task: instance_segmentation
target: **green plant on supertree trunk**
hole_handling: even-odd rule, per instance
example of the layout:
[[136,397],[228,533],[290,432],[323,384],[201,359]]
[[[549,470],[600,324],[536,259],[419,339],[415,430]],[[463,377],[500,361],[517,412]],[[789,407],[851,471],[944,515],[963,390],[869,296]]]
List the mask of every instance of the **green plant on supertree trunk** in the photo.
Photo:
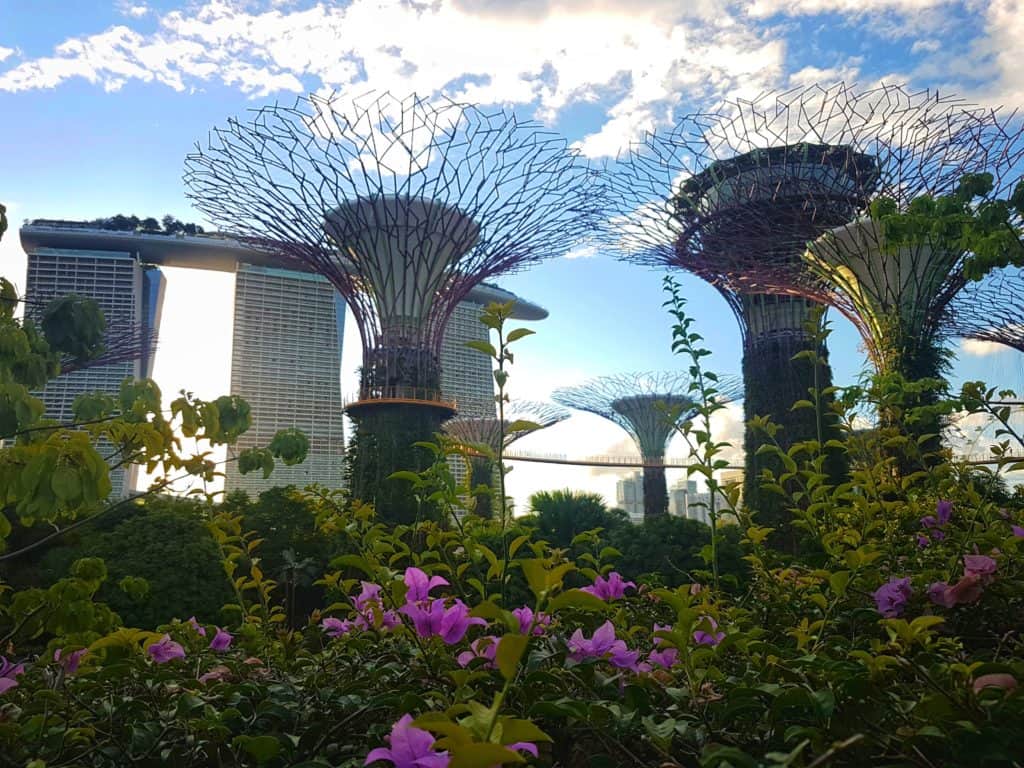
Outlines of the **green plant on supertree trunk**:
[[[778,454],[760,450],[768,443],[765,434],[749,425],[758,417],[768,417],[780,427],[770,443],[785,451],[805,441],[814,440],[822,444],[840,437],[838,428],[830,414],[833,400],[832,374],[827,355],[826,338],[828,334],[822,307],[813,309],[803,335],[791,334],[758,340],[747,348],[743,362],[744,390],[744,438],[745,464],[743,502],[746,507],[756,511],[759,524],[774,528],[777,533],[771,540],[772,546],[793,553],[798,544],[791,534],[790,514],[782,496],[761,486],[766,470],[773,478],[782,475],[784,468]],[[839,450],[828,450],[824,468],[831,482],[836,485],[846,477],[847,465],[845,453]],[[814,409],[794,408],[795,404],[802,401],[815,403]]]

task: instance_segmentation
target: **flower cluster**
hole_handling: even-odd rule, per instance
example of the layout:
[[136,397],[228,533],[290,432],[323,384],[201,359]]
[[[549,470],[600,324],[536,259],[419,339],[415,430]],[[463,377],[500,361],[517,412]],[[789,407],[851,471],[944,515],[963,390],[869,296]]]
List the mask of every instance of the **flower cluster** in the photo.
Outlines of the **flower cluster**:
[[928,595],[930,600],[937,605],[947,608],[952,608],[958,605],[976,602],[981,596],[985,586],[993,580],[997,565],[993,558],[983,555],[967,555],[963,557],[964,575],[953,585],[941,581],[933,583],[928,589]]
[[4,657],[0,655],[0,694],[2,694],[18,685],[16,678],[24,672],[24,665],[11,663]]
[[942,541],[945,537],[945,528],[951,519],[953,506],[951,501],[938,501],[935,515],[927,515],[921,518],[920,523],[925,531],[918,535],[918,545],[922,548],[926,548],[934,541]]
[[[412,726],[413,719],[411,715],[406,714],[393,725],[390,734],[386,739],[390,746],[375,748],[367,755],[364,766],[379,761],[391,762],[395,768],[448,768],[451,759],[446,751],[434,751],[435,739],[428,731]],[[537,758],[539,752],[535,744],[530,742],[517,742],[504,745],[506,749],[516,752],[525,752]]]
[[[187,656],[184,647],[172,639],[169,634],[164,634],[161,639],[147,646],[146,652],[155,664],[163,664],[176,659],[183,659]],[[233,635],[219,627],[215,627],[215,633],[209,644],[209,649],[219,653],[227,651],[233,642]],[[187,623],[201,637],[206,637],[206,630],[195,621],[194,617]]]
[[624,598],[626,588],[631,588],[636,589],[636,584],[632,581],[624,581],[619,573],[614,571],[609,573],[607,579],[598,575],[593,584],[587,587],[583,587],[581,591],[588,593],[605,601],[609,601]]
[[910,577],[894,578],[877,589],[873,594],[878,612],[884,617],[889,618],[899,617],[903,612],[907,603],[913,594]]
[[349,633],[356,629],[364,631],[373,628],[389,631],[400,625],[401,621],[394,611],[384,610],[380,596],[382,587],[374,583],[362,581],[360,594],[353,598],[353,604],[356,610],[356,616],[352,619],[339,619],[332,617],[327,617],[322,621],[321,625],[329,637],[336,638]]

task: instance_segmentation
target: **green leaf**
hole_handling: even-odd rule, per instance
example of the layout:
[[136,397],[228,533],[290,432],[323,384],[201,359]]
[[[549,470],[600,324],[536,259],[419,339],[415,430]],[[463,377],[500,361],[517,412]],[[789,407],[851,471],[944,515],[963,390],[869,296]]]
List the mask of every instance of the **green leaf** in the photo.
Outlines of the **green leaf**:
[[481,340],[466,341],[464,345],[469,348],[487,355],[492,358],[497,358],[497,351],[491,343]]
[[554,611],[564,608],[576,608],[587,611],[602,612],[608,608],[608,604],[596,596],[578,589],[571,589],[552,598],[549,602],[549,610]]
[[518,754],[498,744],[486,743],[472,743],[463,745],[452,751],[452,757],[448,768],[492,768],[492,766],[525,762],[524,758]]
[[246,736],[237,736],[233,741],[234,745],[240,747],[260,764],[264,763],[276,757],[281,752],[281,744],[275,737],[266,735],[252,737]]
[[497,650],[495,660],[499,670],[505,679],[511,680],[515,677],[519,662],[529,642],[529,635],[505,634],[500,639]]
[[502,743],[509,744],[519,742],[536,742],[540,741],[551,742],[552,738],[531,721],[517,718],[501,718],[500,723],[502,727]]
[[523,327],[510,330],[506,337],[506,343],[511,343],[530,335],[534,335],[535,331]]

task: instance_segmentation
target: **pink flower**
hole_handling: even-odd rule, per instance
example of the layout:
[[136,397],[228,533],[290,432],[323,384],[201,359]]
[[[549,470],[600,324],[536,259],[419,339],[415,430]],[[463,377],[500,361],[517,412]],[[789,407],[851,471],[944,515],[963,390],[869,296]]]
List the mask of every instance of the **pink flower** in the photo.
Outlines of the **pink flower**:
[[614,667],[638,671],[638,664],[639,652],[629,650],[624,641],[616,638],[614,628],[611,621],[607,621],[595,630],[590,640],[586,638],[578,628],[568,641],[571,659],[575,661],[581,661],[587,658],[607,659]]
[[624,597],[626,587],[636,588],[635,582],[629,581],[623,581],[621,575],[614,571],[608,574],[607,580],[600,576],[596,578],[593,585],[581,589],[581,591],[591,594],[605,601],[615,600]]
[[720,631],[716,632],[718,625],[714,618],[706,616],[701,618],[702,623],[707,623],[710,627],[710,632],[700,629],[694,631],[693,636],[694,642],[699,645],[706,645],[714,647],[721,643],[725,637],[725,633]]
[[165,634],[159,641],[148,646],[146,651],[155,663],[162,664],[177,658],[184,659],[186,654],[182,646],[172,640],[169,635]]
[[395,768],[447,768],[450,760],[446,752],[437,752],[432,749],[436,739],[428,732],[412,726],[413,717],[407,714],[395,723],[387,740],[390,746],[376,748],[367,755],[364,765],[368,765],[376,761],[387,761],[392,763]]
[[439,636],[447,644],[455,644],[462,640],[471,625],[487,625],[484,619],[469,616],[469,608],[460,600],[456,599],[450,607],[446,607],[443,599],[436,598],[423,605],[408,603],[399,610],[412,620],[417,634],[424,638]]
[[229,649],[233,641],[233,637],[230,633],[216,626],[216,633],[209,645],[210,649],[217,652],[222,652]]
[[498,648],[499,638],[494,636],[484,636],[473,641],[470,646],[470,650],[460,653],[457,657],[457,663],[462,667],[466,667],[476,659],[483,659],[487,660],[487,664],[481,665],[487,668],[494,668],[496,655]]
[[882,585],[873,594],[878,612],[884,617],[891,618],[900,616],[913,592],[909,577],[898,579],[891,579],[889,583]]
[[974,574],[986,581],[996,572],[997,564],[993,558],[983,555],[965,555],[963,558],[965,574]]
[[229,667],[222,665],[217,665],[198,677],[199,682],[204,683],[224,680],[230,677],[232,673]]
[[927,593],[932,602],[946,608],[952,608],[959,604],[967,604],[975,602],[981,597],[983,590],[982,577],[972,572],[967,572],[953,587],[944,582],[936,582],[930,586]]
[[426,573],[417,567],[410,567],[405,570],[404,581],[407,587],[406,602],[420,602],[430,599],[429,592],[436,587],[450,585],[447,580],[439,576],[428,577]]
[[1011,530],[1014,536],[1020,538],[1024,538],[1024,527],[1016,525],[1011,525]]
[[527,634],[530,630],[531,624],[533,627],[533,635],[543,635],[547,627],[551,625],[552,617],[542,612],[535,614],[531,608],[526,606],[512,610],[512,612],[519,622],[519,630],[520,634]]
[[1012,675],[1005,673],[990,673],[992,674],[981,675],[974,680],[972,688],[974,693],[978,694],[984,689],[990,687],[997,688],[1007,691],[1012,691],[1016,689],[1018,685],[1016,678]]
[[358,611],[363,612],[373,604],[380,606],[381,602],[380,598],[381,586],[371,582],[361,581],[361,593],[353,599],[353,603]]
[[950,521],[954,504],[950,501],[941,500],[937,502],[936,516],[938,525],[942,526],[946,525]]
[[673,648],[660,649],[652,650],[648,656],[648,663],[668,669],[675,665],[678,660],[678,650]]
[[204,627],[199,624],[195,616],[193,616],[188,619],[188,623],[195,632],[200,636],[205,637],[206,635],[206,631]]
[[6,657],[0,656],[0,694],[4,693],[18,685],[16,678],[20,675],[24,673],[24,664],[19,664],[15,665],[7,661]]
[[55,649],[53,657],[55,662],[60,663],[64,670],[65,674],[72,675],[76,673],[80,665],[81,658],[88,653],[88,648],[83,648],[66,655],[63,654],[63,649]]
[[348,620],[343,620],[333,617],[325,617],[321,623],[321,627],[330,638],[337,638],[348,633],[352,630],[353,626],[352,622]]

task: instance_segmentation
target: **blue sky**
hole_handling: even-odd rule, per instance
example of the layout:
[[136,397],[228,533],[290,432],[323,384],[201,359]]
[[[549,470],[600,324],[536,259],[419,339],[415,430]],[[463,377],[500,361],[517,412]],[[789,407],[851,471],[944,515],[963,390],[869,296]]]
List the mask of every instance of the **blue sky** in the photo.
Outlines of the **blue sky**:
[[[209,128],[246,109],[308,91],[440,93],[515,110],[559,130],[595,160],[610,157],[645,130],[664,126],[677,115],[727,99],[818,82],[907,83],[915,88],[932,87],[985,104],[1024,105],[1024,73],[1015,54],[1024,35],[1024,2],[945,2],[941,0],[757,0],[751,3],[667,0],[524,0],[474,0],[314,2],[202,0],[192,2],[0,0],[0,195],[15,223],[34,217],[91,218],[120,212],[198,220],[185,198],[181,177],[184,156]],[[552,310],[550,319],[537,325],[538,336],[522,342],[511,385],[520,396],[543,399],[553,387],[603,373],[675,367],[658,272],[618,263],[599,251],[554,261],[500,282]],[[168,395],[185,386],[209,397],[228,389],[232,277],[168,269],[168,295],[155,377]],[[739,335],[728,309],[714,291],[690,276],[679,276],[720,371],[739,372]],[[627,452],[625,434],[593,417],[581,416],[521,442],[524,448],[580,455]],[[509,479],[519,503],[535,488],[569,485],[614,494],[614,473],[521,465]],[[956,378],[983,378],[1024,389],[1020,355],[977,346],[961,351]],[[839,318],[831,349],[838,383],[852,382],[864,366],[856,334]],[[0,246],[0,272],[23,284],[24,260],[12,231]],[[350,389],[357,340],[350,322],[342,387]],[[739,435],[739,421],[734,412],[720,425],[724,436]]]

